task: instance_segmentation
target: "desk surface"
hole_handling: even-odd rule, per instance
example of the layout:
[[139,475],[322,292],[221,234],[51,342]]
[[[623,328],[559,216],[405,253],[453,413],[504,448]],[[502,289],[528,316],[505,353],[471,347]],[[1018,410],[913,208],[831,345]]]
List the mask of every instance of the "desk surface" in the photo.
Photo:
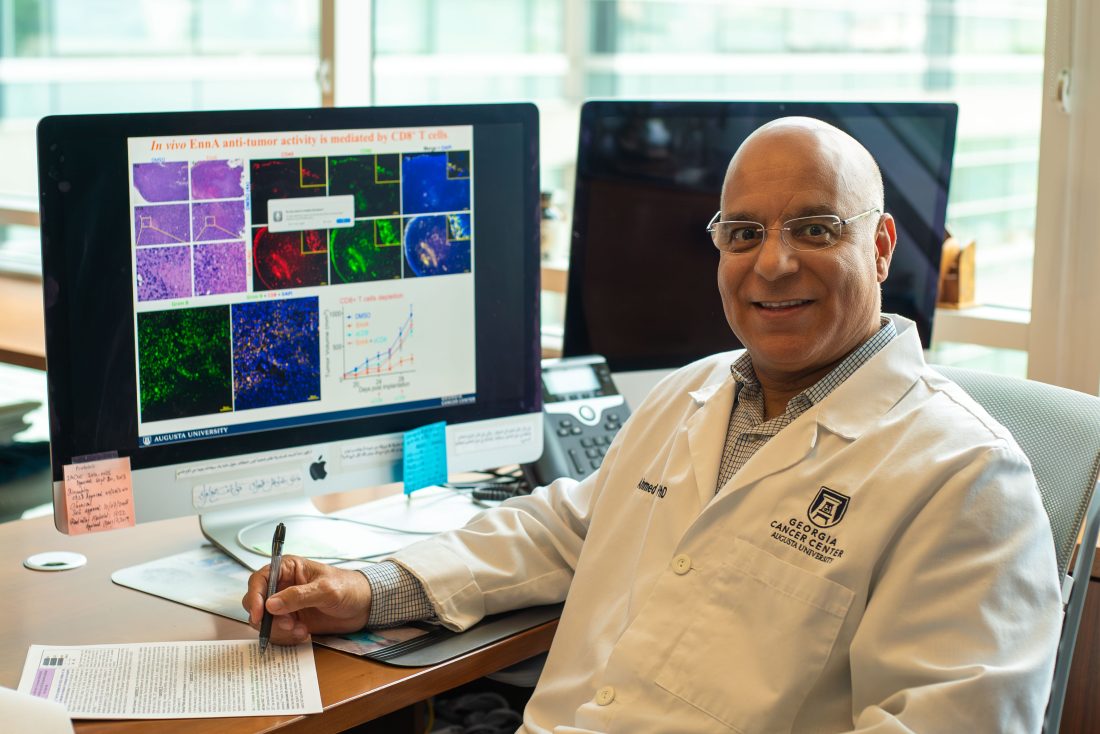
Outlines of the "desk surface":
[[45,369],[45,347],[42,284],[40,280],[0,275],[0,361],[38,369]]
[[[0,684],[16,688],[30,644],[67,645],[217,639],[246,639],[257,633],[246,625],[113,584],[109,575],[119,568],[197,547],[203,540],[195,517],[146,524],[113,532],[73,537],[62,535],[53,528],[51,517],[0,524],[0,568],[5,600],[4,633],[0,637]],[[528,658],[548,649],[557,624],[551,622],[439,665],[421,668],[397,668],[315,645],[315,657],[324,712],[307,716],[291,716],[133,721],[77,721],[77,732],[246,732],[278,730],[288,732],[339,731],[376,718]],[[21,561],[31,554],[51,550],[75,550],[89,557],[86,567],[66,572],[37,572],[24,569]]]

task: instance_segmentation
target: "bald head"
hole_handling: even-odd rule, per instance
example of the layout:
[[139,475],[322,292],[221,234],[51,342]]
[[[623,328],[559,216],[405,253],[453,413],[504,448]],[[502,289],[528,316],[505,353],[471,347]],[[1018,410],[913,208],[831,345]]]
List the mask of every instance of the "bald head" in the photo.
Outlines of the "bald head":
[[727,187],[744,185],[756,177],[792,165],[799,169],[831,177],[840,197],[851,200],[853,206],[884,210],[884,192],[881,173],[875,160],[863,145],[842,130],[816,119],[805,117],[784,117],[764,124],[746,138],[731,159],[723,185],[722,200],[727,200]]

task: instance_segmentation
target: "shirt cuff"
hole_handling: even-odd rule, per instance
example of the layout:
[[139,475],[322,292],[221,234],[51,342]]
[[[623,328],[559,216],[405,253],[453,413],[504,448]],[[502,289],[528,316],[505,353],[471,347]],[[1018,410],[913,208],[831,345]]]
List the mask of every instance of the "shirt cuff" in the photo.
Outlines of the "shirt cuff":
[[435,622],[437,617],[424,588],[420,581],[403,567],[391,561],[385,561],[367,566],[360,570],[366,578],[371,588],[371,606],[367,626],[373,628],[398,626],[410,622],[422,621]]

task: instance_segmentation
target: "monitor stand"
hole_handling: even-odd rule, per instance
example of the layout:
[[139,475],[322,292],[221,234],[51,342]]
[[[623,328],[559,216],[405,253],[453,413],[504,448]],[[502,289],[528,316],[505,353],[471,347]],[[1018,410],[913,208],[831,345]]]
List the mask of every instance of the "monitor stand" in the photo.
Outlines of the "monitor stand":
[[[282,498],[259,504],[247,503],[238,507],[228,506],[199,516],[200,527],[204,536],[225,553],[252,570],[257,570],[270,562],[269,549],[274,528],[278,522],[289,523],[287,535],[291,542],[284,552],[294,553],[294,539],[308,537],[303,531],[295,532],[296,519],[312,517],[325,518],[308,497],[302,497]],[[253,553],[238,540],[242,530],[247,530],[251,546],[263,550]],[[266,543],[259,542],[262,537],[267,537]]]
[[485,508],[485,504],[475,504],[468,495],[439,487],[419,490],[412,496],[394,495],[326,514],[319,511],[308,496],[273,498],[261,503],[252,502],[223,506],[199,515],[201,531],[213,544],[248,568],[256,570],[269,563],[269,552],[275,527],[281,522],[286,526],[284,553],[306,557],[333,564],[343,561],[356,561],[388,555],[418,539],[459,527]]

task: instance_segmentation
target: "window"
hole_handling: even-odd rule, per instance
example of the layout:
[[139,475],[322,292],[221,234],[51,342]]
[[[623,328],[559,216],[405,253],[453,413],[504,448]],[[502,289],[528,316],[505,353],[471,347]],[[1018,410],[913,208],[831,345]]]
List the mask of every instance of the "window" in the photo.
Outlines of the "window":
[[[0,152],[7,164],[0,169],[0,268],[7,241],[34,241],[34,231],[11,225],[34,206],[33,125],[44,114],[111,111],[337,104],[382,104],[530,100],[540,107],[543,181],[563,213],[569,213],[579,105],[588,97],[950,100],[960,104],[960,121],[947,225],[956,239],[977,244],[977,309],[942,313],[936,327],[938,340],[1019,352],[986,363],[1094,392],[1100,377],[1100,354],[1089,353],[1082,368],[1076,366],[1081,343],[1097,341],[1085,325],[1100,264],[1079,247],[1088,227],[1074,218],[1087,208],[1087,102],[1099,87],[1081,37],[1100,42],[1100,24],[1072,0],[885,0],[870,8],[860,0],[738,2],[715,0],[289,0],[0,0]],[[1075,117],[1053,110],[1056,78],[1060,68],[1075,67]],[[319,66],[336,77],[334,97]],[[962,354],[946,345],[937,355]]]
[[320,94],[315,76],[319,51],[319,3],[309,0],[0,0],[0,159],[6,162],[0,169],[0,267],[35,272],[39,270],[37,233],[11,224],[37,209],[34,128],[39,118],[53,114],[308,106],[320,105]]

